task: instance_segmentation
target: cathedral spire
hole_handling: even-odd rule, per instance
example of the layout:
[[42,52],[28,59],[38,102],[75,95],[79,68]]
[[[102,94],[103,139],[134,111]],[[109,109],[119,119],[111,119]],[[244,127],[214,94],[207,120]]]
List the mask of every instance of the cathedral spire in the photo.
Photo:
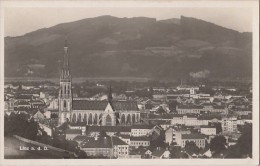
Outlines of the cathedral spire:
[[70,77],[69,61],[68,45],[68,42],[66,38],[64,45],[64,51],[63,64],[61,76],[62,79],[69,79]]
[[68,55],[69,57],[68,52],[68,42],[66,38],[64,46],[64,61],[63,68],[65,69],[69,69],[69,59]]
[[108,97],[108,102],[110,102],[111,103],[113,98],[112,97],[112,89],[110,84],[109,88]]

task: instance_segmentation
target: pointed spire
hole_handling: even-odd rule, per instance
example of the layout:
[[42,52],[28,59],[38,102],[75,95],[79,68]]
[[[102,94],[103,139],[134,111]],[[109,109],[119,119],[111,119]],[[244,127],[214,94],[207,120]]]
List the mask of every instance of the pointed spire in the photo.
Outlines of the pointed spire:
[[67,41],[68,43],[67,38],[66,36],[64,47],[68,47],[68,44]]
[[67,38],[66,38],[64,46],[64,64],[63,65],[64,69],[68,69],[69,67],[69,59],[68,55],[69,57],[68,52],[68,43]]
[[108,102],[110,102],[111,103],[113,98],[112,97],[112,89],[110,84],[109,89],[108,98]]

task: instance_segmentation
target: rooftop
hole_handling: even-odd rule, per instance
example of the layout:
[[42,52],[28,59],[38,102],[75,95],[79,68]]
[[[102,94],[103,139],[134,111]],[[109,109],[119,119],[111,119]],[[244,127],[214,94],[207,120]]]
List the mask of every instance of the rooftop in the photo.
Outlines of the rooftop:
[[201,134],[182,134],[182,139],[204,139],[207,137],[205,135]]
[[[107,101],[103,101],[81,100],[73,100],[73,110],[100,110],[104,111],[107,106],[109,102]],[[116,111],[130,111],[130,110],[134,111],[138,111],[137,101],[113,101],[112,104],[113,109]]]
[[124,142],[124,141],[117,137],[112,137],[113,146],[114,145],[128,145],[128,144]]
[[130,140],[133,141],[150,141],[149,137],[131,137]]
[[112,144],[111,137],[107,137],[109,136],[105,137],[100,137],[96,139],[92,137],[89,138],[85,140],[81,143],[81,148],[112,148]]
[[82,131],[79,129],[67,129],[66,132],[66,134],[77,134],[81,135]]
[[131,132],[131,126],[87,126],[86,129],[86,131],[91,132],[98,132],[102,131],[109,132]]

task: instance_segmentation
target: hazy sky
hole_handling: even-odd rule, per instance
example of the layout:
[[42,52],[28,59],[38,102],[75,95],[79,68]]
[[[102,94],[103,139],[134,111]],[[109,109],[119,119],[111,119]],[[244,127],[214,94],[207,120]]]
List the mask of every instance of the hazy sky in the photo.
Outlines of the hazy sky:
[[103,15],[110,15],[118,17],[139,17],[139,16],[156,18],[159,20],[173,18],[180,18],[181,15],[189,17],[193,17],[201,19],[207,21],[232,29],[237,30],[241,32],[248,31],[252,31],[252,10],[249,8],[6,8],[4,14],[4,20],[5,36],[18,36],[41,28],[54,26],[55,25],[61,23],[74,21],[86,18],[95,17]]

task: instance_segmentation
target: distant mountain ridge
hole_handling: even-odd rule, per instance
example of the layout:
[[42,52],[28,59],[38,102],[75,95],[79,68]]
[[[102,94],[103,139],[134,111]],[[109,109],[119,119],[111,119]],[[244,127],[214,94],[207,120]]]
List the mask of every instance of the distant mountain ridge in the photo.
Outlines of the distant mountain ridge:
[[208,71],[206,77],[223,78],[251,78],[252,72],[252,32],[242,33],[229,29],[198,19],[183,16],[179,19],[175,18],[171,19],[158,21],[154,18],[139,17],[131,18],[119,18],[111,16],[99,16],[101,17],[89,18],[72,22],[59,24],[53,27],[40,29],[18,37],[5,37],[5,77],[32,76],[43,77],[59,77],[60,66],[63,56],[63,46],[66,36],[69,41],[70,60],[73,77],[123,77],[127,76],[134,77],[163,78],[176,78],[194,76],[192,73],[204,71]]

